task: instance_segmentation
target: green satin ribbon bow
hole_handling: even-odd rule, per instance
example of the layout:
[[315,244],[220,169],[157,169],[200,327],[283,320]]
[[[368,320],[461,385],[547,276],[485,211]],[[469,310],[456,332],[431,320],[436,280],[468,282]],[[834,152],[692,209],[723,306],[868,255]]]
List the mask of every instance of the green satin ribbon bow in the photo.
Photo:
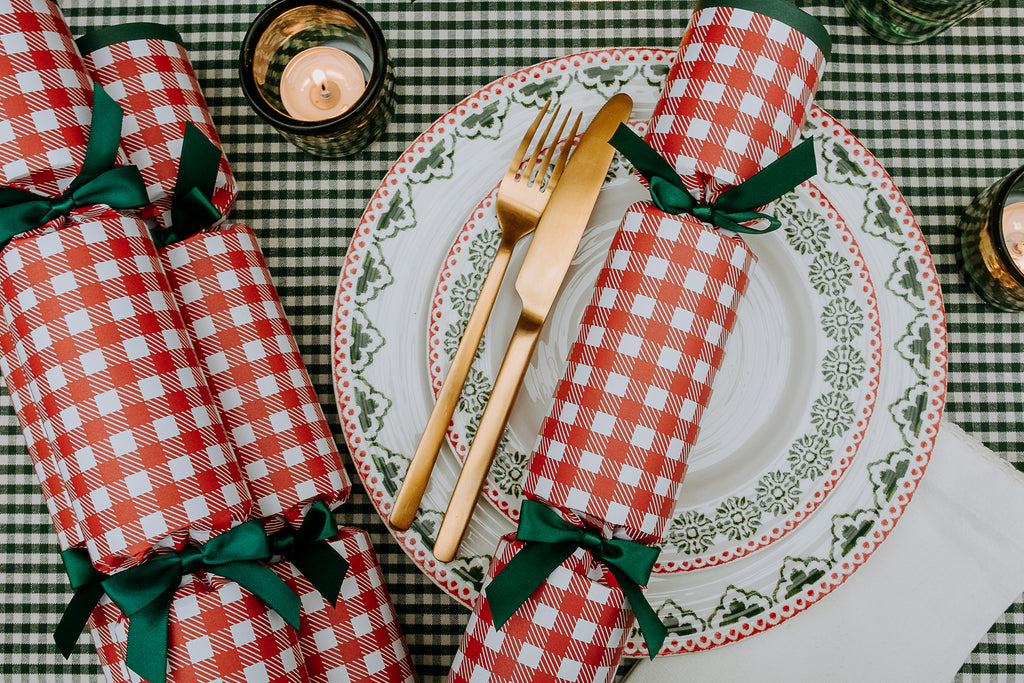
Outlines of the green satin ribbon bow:
[[322,502],[312,504],[298,530],[288,526],[270,536],[271,548],[275,555],[281,555],[290,560],[331,605],[337,606],[337,600],[349,563],[326,541],[338,533],[338,527],[328,506]]
[[63,194],[54,198],[39,195],[29,191],[10,187],[0,188],[0,244],[4,244],[17,235],[41,226],[57,217],[67,215],[76,208],[101,204],[117,209],[133,209],[146,205],[149,200],[144,181],[136,166],[114,166],[120,141],[123,110],[102,88],[94,85],[94,99],[91,127],[82,169]]
[[209,227],[221,218],[221,213],[209,200],[214,194],[222,151],[192,123],[186,122],[171,210],[171,219],[169,227],[151,231],[156,247],[161,248],[181,241]]
[[263,601],[295,629],[299,629],[300,599],[264,562],[272,557],[273,550],[260,521],[250,521],[235,527],[200,546],[188,546],[177,552],[154,556],[142,564],[112,575],[103,574],[92,566],[84,549],[72,549],[62,553],[75,595],[65,611],[54,636],[62,653],[69,655],[90,614],[104,592],[129,619],[126,665],[144,679],[153,683],[162,683],[166,679],[169,612],[173,596],[185,576],[196,571],[204,570],[238,583]]
[[[782,225],[778,218],[752,210],[774,201],[817,173],[813,139],[807,139],[742,183],[728,190],[710,204],[699,203],[686,189],[680,177],[668,162],[627,126],[620,124],[610,141],[635,167],[648,182],[653,203],[661,210],[673,214],[687,213],[704,222],[739,233],[762,234],[777,230]],[[763,229],[753,228],[742,224],[757,219],[768,220],[769,226]]]
[[542,503],[527,500],[522,503],[516,540],[525,542],[525,546],[494,578],[485,590],[496,630],[500,629],[511,616],[533,593],[553,571],[579,548],[586,548],[610,570],[635,613],[652,659],[657,655],[668,632],[644,596],[640,586],[647,584],[654,565],[660,552],[658,548],[622,539],[605,539],[593,529],[569,524],[553,510]]

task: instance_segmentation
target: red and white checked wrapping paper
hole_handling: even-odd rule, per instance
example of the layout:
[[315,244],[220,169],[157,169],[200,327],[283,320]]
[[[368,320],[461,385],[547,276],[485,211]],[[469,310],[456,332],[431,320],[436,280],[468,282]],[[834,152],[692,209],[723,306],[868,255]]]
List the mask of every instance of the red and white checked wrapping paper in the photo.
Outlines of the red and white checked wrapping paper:
[[596,564],[588,551],[580,549],[563,562],[499,630],[495,630],[486,594],[488,584],[525,545],[510,535],[501,539],[453,662],[447,683],[515,682],[546,683],[607,683],[613,679],[635,617],[616,582],[602,565]]
[[[285,559],[270,566],[301,598],[302,614],[298,633],[244,588],[204,570],[187,576],[176,592],[171,606],[168,645],[168,681],[206,683],[415,683],[416,676],[369,537],[360,530],[345,526],[330,543],[350,564],[336,608],[330,606],[301,573]],[[140,677],[125,666],[129,623],[119,609],[104,595],[88,624],[109,683],[140,683]]]
[[[251,516],[252,503],[223,426],[146,226],[139,220],[99,207],[53,222],[64,224],[53,232],[38,231],[15,238],[0,253],[0,291],[6,334],[0,335],[5,362],[16,359],[25,373],[12,366],[6,378],[15,396],[34,395],[51,453],[33,454],[44,473],[54,467],[64,484],[65,500],[49,485],[51,508],[62,509],[69,502],[96,569],[107,572],[138,562],[158,543],[181,548],[190,535],[200,541]],[[38,422],[18,413],[24,430]],[[60,525],[67,515],[53,517]]]
[[[171,224],[171,210],[186,124],[191,123],[219,149],[221,144],[191,63],[179,35],[172,29],[157,24],[137,23],[105,28],[80,38],[78,44],[83,47],[85,66],[89,74],[125,111],[121,142],[130,162],[139,168],[152,204],[136,212],[143,218],[153,218],[165,228]],[[226,158],[222,155],[213,192],[209,199],[222,216],[227,214],[237,195],[236,183]]]
[[[49,0],[0,0],[0,186],[10,186],[48,196],[59,196],[79,173],[84,160],[92,117],[93,87],[69,30],[57,6]],[[125,163],[123,155],[119,153],[119,165]]]
[[302,507],[318,500],[331,504],[346,500],[351,486],[270,275],[252,229],[243,225],[232,225],[221,230],[199,233],[160,250],[161,260],[222,419],[252,496],[255,517],[266,518],[281,515],[296,526],[301,522]]
[[[689,450],[693,445],[755,257],[741,239],[685,215],[669,215],[644,201],[630,206],[619,227],[555,394],[551,409],[542,426],[523,486],[525,496],[576,514],[589,523],[645,544],[659,542],[674,509]],[[698,201],[711,201],[792,148],[818,83],[825,56],[814,41],[778,20],[738,8],[698,6],[653,113],[646,141],[669,160]]]

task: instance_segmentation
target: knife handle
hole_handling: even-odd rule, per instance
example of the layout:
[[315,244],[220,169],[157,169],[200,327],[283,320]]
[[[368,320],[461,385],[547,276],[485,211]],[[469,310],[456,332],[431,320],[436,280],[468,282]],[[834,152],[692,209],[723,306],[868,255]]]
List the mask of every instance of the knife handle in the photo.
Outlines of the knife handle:
[[513,246],[502,239],[492,263],[451,364],[394,502],[388,521],[394,529],[404,530],[410,527],[419,507],[449,425],[469,372],[511,257]]
[[494,387],[485,408],[475,437],[465,460],[438,533],[433,550],[435,558],[443,562],[449,562],[454,558],[468,525],[494,455],[508,421],[512,406],[518,393],[526,369],[538,339],[541,326],[539,322],[526,316],[521,316],[514,331],[495,381]]

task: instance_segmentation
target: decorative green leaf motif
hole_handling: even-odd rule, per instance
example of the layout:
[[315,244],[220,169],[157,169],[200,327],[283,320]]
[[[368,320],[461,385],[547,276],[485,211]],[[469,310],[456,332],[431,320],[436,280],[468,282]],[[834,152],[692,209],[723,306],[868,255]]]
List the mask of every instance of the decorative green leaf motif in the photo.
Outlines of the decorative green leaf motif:
[[791,246],[799,253],[805,255],[819,254],[825,251],[828,238],[828,225],[820,219],[819,215],[809,209],[803,210],[798,209],[798,199],[796,193],[788,193],[779,200],[776,215],[782,220],[786,237]]
[[822,312],[821,325],[828,337],[840,343],[849,343],[854,341],[861,333],[864,323],[864,312],[854,301],[844,298],[837,298],[827,304]]
[[375,470],[381,476],[381,482],[388,494],[392,496],[396,495],[399,485],[404,477],[404,473],[408,466],[409,458],[384,447],[378,443],[374,443],[366,450],[374,464]]
[[723,596],[722,600],[709,617],[708,623],[713,628],[720,628],[755,616],[765,611],[771,607],[771,599],[754,591],[746,591],[731,585]]
[[355,299],[360,305],[364,305],[375,298],[384,289],[393,283],[394,279],[389,267],[385,261],[378,243],[374,241],[367,248],[361,263],[361,269],[355,285]]
[[827,562],[816,558],[795,558],[787,557],[784,561],[780,573],[780,579],[774,593],[774,598],[778,603],[787,600],[802,592],[806,587],[816,583],[826,574],[830,567]]
[[482,587],[490,562],[491,558],[485,555],[480,555],[467,558],[459,558],[448,565],[448,568],[455,574],[467,582],[471,583],[475,590],[479,591]]
[[819,158],[827,160],[824,172],[826,180],[836,183],[851,183],[863,185],[870,184],[871,180],[862,164],[851,158],[849,150],[836,139],[830,138],[819,138],[826,147]]
[[874,488],[874,494],[876,503],[880,508],[888,504],[897,490],[901,481],[905,478],[911,466],[912,454],[908,449],[901,449],[890,454],[887,459],[870,464],[868,468],[870,480]]
[[670,70],[670,66],[665,63],[646,63],[641,68],[641,74],[650,86],[660,90]]
[[845,292],[849,287],[852,281],[852,275],[849,264],[841,255],[829,252],[822,252],[815,258],[810,268],[809,277],[811,283],[818,292],[826,296],[836,296]]
[[706,628],[705,622],[692,611],[684,609],[673,600],[669,599],[658,608],[657,615],[671,635],[686,637],[702,631]]
[[799,500],[800,492],[800,483],[790,472],[783,470],[766,473],[757,483],[756,492],[758,506],[764,511],[773,515],[784,515],[794,509]]
[[427,183],[434,180],[451,178],[453,173],[454,137],[442,136],[431,149],[414,163],[409,173],[410,183]]
[[860,384],[863,379],[865,368],[865,361],[860,351],[851,346],[843,345],[830,349],[822,363],[823,376],[830,385],[836,390],[846,392]]
[[457,410],[461,414],[470,416],[464,431],[466,440],[471,441],[475,436],[483,411],[492,389],[492,385],[489,377],[475,367],[472,367],[464,385]]
[[395,189],[395,193],[391,198],[387,207],[381,215],[374,230],[378,243],[393,236],[406,229],[413,227],[416,223],[415,214],[410,199],[409,187],[405,185],[398,185]]
[[414,532],[419,535],[425,545],[432,545],[443,518],[443,512],[429,509],[420,509],[414,518],[411,527]]
[[931,327],[928,316],[921,313],[908,327],[906,334],[897,342],[896,347],[901,356],[910,362],[915,371],[921,378],[928,377],[932,355],[931,350]]
[[348,351],[348,356],[353,373],[361,373],[369,366],[375,353],[384,346],[385,340],[378,330],[374,327],[362,309],[355,309],[352,315],[350,325],[350,333],[351,341]]
[[760,511],[755,503],[742,496],[737,496],[726,499],[716,510],[716,525],[719,532],[734,540],[740,540],[753,533],[757,528],[760,522],[761,515]]
[[818,430],[818,433],[827,438],[838,436],[847,430],[853,421],[853,404],[846,395],[838,393],[830,393],[817,397],[811,409],[811,421]]
[[528,463],[528,454],[507,447],[500,448],[496,454],[492,467],[491,480],[496,483],[499,489],[511,497],[517,498],[522,495],[521,483],[525,476]]
[[893,272],[886,284],[887,288],[898,296],[906,300],[916,309],[923,310],[926,306],[924,289],[920,277],[920,270],[919,265],[913,253],[909,250],[903,250],[897,258]]
[[909,446],[914,446],[919,438],[923,422],[923,417],[928,407],[928,387],[920,385],[916,385],[909,388],[903,397],[891,406],[891,413],[899,426],[905,443]]
[[877,521],[877,512],[873,510],[858,510],[851,514],[835,515],[833,519],[832,530],[833,539],[832,546],[832,559],[835,561],[851,552],[865,535],[869,533]]
[[566,91],[572,80],[569,74],[563,73],[542,81],[525,83],[513,92],[513,99],[526,107],[540,107],[549,100],[556,100]]
[[622,90],[622,86],[637,74],[637,66],[630,64],[597,65],[582,69],[576,72],[576,78],[585,88],[595,90],[605,97],[611,97]]
[[828,471],[828,464],[832,451],[826,440],[819,436],[811,434],[803,436],[793,442],[789,451],[789,455],[787,459],[796,475],[805,479],[813,479],[821,476]]
[[672,547],[686,554],[695,555],[705,552],[712,545],[717,534],[714,522],[704,514],[696,510],[687,510],[671,520],[667,532],[664,547]]
[[[449,360],[453,358],[458,347],[464,335],[466,322],[465,318],[454,322],[445,330],[443,341],[443,350],[446,356]],[[474,355],[474,359],[480,358],[485,350],[486,342],[486,338],[482,338],[478,346]]]
[[899,246],[904,246],[905,237],[899,221],[892,213],[892,207],[882,193],[876,190],[870,190],[865,204],[866,214],[863,226],[864,231],[871,235],[885,239],[890,242]]
[[358,422],[364,436],[368,440],[374,440],[382,428],[384,419],[391,406],[391,400],[365,382],[360,376],[353,383],[353,399],[358,411]]
[[496,98],[464,118],[458,125],[457,134],[470,139],[480,137],[490,139],[498,139],[501,134],[505,117],[509,107],[509,100],[505,98]]

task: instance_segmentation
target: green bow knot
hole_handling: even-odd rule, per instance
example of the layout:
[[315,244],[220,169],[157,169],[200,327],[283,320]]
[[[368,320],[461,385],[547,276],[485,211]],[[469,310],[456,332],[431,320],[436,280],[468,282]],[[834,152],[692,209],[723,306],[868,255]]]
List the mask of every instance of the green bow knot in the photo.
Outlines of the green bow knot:
[[146,205],[149,200],[145,184],[137,166],[114,166],[120,141],[123,110],[100,86],[94,86],[94,101],[91,127],[82,169],[63,194],[55,198],[39,195],[29,191],[11,187],[0,188],[0,244],[4,244],[19,234],[41,226],[58,217],[67,215],[77,208],[103,204],[115,209],[133,209]]
[[221,218],[222,214],[210,201],[215,191],[222,151],[191,122],[187,122],[185,126],[180,159],[173,192],[170,223],[166,228],[151,231],[156,247],[161,248],[181,241],[211,226]]
[[129,620],[126,665],[145,680],[160,683],[166,680],[169,614],[173,596],[186,575],[202,569],[235,582],[248,590],[277,612],[292,628],[299,629],[301,600],[264,562],[273,556],[272,546],[260,521],[250,521],[235,527],[200,546],[188,546],[177,552],[158,555],[135,567],[110,575],[103,574],[93,567],[84,549],[72,549],[62,553],[75,595],[67,607],[54,635],[62,654],[69,655],[89,616],[105,592]]
[[336,606],[342,583],[350,565],[345,558],[331,546],[328,540],[336,535],[339,529],[328,506],[322,502],[312,504],[298,530],[288,526],[270,536],[272,552],[276,555],[281,555],[290,560],[331,605]]
[[526,544],[489,584],[485,591],[496,630],[500,629],[520,606],[529,598],[551,573],[579,548],[584,548],[609,569],[636,615],[638,624],[647,644],[651,659],[657,655],[667,635],[667,630],[644,596],[640,587],[648,583],[652,569],[660,552],[658,548],[622,539],[605,539],[594,529],[569,524],[554,510],[539,502],[527,500],[522,503],[516,539]]
[[[648,183],[653,204],[666,213],[675,214],[688,213],[703,222],[738,233],[761,234],[778,229],[782,224],[776,217],[753,210],[774,201],[817,173],[813,139],[807,139],[742,183],[726,191],[711,203],[699,203],[686,188],[678,174],[667,161],[627,126],[620,124],[610,141],[635,167]],[[767,220],[768,226],[762,229],[751,227],[743,224],[756,220]]]

